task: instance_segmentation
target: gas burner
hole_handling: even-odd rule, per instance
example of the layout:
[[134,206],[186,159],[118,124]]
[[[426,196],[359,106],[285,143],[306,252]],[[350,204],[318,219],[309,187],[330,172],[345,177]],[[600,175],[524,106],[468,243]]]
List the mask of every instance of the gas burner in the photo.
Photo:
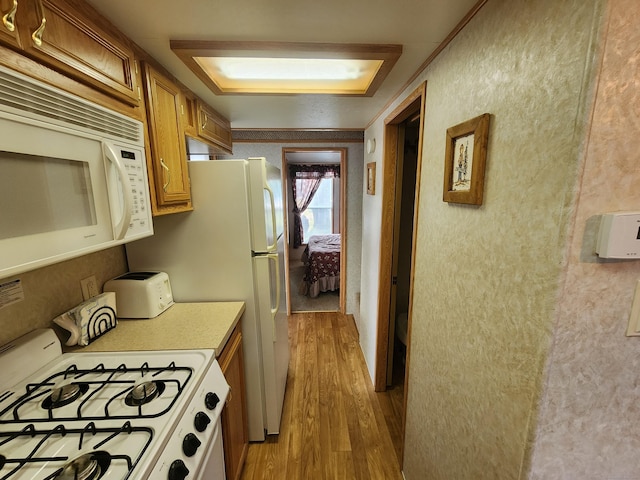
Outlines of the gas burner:
[[83,383],[79,384],[75,383],[71,383],[53,389],[51,393],[41,404],[42,408],[49,410],[66,406],[82,396],[89,390],[89,386]]
[[161,381],[146,381],[136,385],[127,396],[125,400],[125,403],[130,406],[139,406],[150,402],[157,397],[162,394],[165,389],[165,384]]
[[64,465],[61,471],[55,478],[55,480],[96,480],[102,477],[110,465],[111,457],[108,452],[100,451],[90,453],[81,455]]

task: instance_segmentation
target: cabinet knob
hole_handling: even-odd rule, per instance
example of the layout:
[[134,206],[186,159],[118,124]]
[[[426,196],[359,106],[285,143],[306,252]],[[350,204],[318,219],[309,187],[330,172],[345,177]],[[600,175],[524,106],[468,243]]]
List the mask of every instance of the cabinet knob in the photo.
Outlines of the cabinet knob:
[[11,32],[15,31],[15,18],[17,10],[18,4],[18,0],[13,0],[13,5],[11,9],[2,17],[2,21],[6,29]]
[[39,48],[42,44],[42,39],[46,24],[46,18],[43,5],[42,0],[38,0],[38,5],[41,18],[41,22],[39,27],[33,32],[31,36],[34,43]]
[[166,192],[171,180],[171,173],[169,168],[165,163],[163,159],[164,158],[160,158],[160,162],[163,169],[165,170],[167,179],[165,183],[163,185],[163,190]]

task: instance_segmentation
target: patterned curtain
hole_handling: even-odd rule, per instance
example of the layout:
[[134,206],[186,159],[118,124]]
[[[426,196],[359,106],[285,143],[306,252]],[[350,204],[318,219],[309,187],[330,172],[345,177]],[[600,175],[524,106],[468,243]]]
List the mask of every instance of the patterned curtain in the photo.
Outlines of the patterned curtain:
[[340,165],[299,165],[295,164],[289,166],[289,170],[294,201],[294,239],[293,237],[294,249],[303,244],[304,233],[302,219],[302,215],[311,202],[320,185],[321,180],[325,178],[339,178],[340,174]]

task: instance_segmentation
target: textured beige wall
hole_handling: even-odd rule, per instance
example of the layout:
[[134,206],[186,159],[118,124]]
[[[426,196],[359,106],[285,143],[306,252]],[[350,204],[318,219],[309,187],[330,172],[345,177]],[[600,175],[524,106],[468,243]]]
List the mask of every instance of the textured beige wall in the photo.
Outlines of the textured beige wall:
[[[600,24],[600,0],[490,0],[417,81],[428,81],[418,231],[404,469],[407,480],[517,479],[526,476],[530,455],[529,443],[535,425],[543,368],[547,355],[563,263],[590,94],[592,36]],[[441,201],[446,128],[487,112],[492,114],[484,202],[481,207],[448,204]],[[376,205],[364,198],[364,223],[376,218]],[[360,336],[372,339],[373,316],[369,314],[366,332]],[[383,121],[379,120],[364,135],[378,135]],[[371,352],[364,349],[368,364],[372,366]],[[370,261],[363,246],[363,266]]]
[[14,279],[20,279],[24,290],[24,300],[0,309],[0,346],[36,328],[48,328],[53,326],[52,321],[55,317],[82,302],[80,280],[94,274],[101,289],[105,281],[127,271],[125,252],[123,247],[119,246],[52,265],[16,276],[0,279],[0,283]]
[[636,0],[611,0],[608,6],[606,42],[602,67],[573,228],[566,279],[559,303],[559,310],[554,330],[554,344],[547,369],[548,375],[537,431],[531,478],[539,480],[640,479],[640,432],[638,395],[640,391],[640,339],[625,336],[634,290],[640,275],[640,261],[600,261],[593,253],[600,214],[612,211],[640,209],[640,116],[640,3]]
[[377,334],[377,312],[378,304],[380,245],[381,245],[380,230],[382,218],[382,182],[384,170],[382,156],[384,151],[383,138],[384,127],[381,121],[376,121],[365,133],[365,142],[370,139],[376,139],[376,151],[364,154],[364,163],[367,164],[372,162],[376,164],[375,195],[366,194],[366,182],[362,186],[362,236],[361,291],[360,314],[358,320],[359,341],[371,378],[375,378],[375,361]]

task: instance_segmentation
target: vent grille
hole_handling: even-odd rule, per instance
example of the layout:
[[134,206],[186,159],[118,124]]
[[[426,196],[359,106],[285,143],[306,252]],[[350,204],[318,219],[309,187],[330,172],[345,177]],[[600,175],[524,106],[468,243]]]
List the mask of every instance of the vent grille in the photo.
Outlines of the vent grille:
[[136,120],[91,103],[62,91],[2,68],[0,72],[0,104],[27,113],[30,118],[45,117],[60,125],[77,130],[89,132],[98,132],[116,139],[127,139],[137,144],[143,144],[142,123]]

